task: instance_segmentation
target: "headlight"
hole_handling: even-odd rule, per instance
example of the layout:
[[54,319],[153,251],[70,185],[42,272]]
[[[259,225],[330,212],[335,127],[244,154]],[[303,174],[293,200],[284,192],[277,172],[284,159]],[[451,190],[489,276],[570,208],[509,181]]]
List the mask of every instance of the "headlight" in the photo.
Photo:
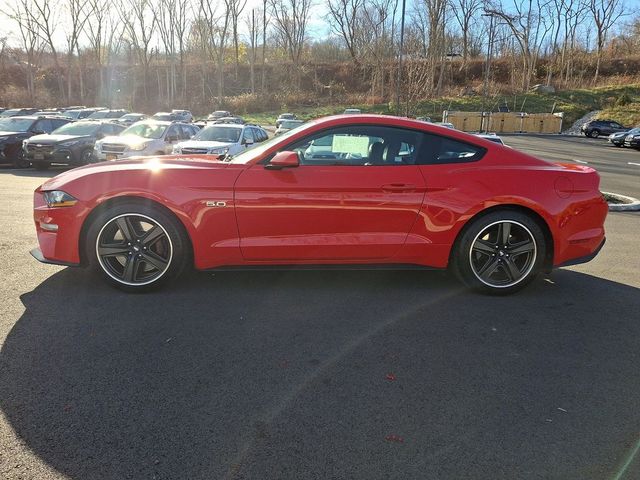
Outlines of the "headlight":
[[127,147],[131,150],[136,151],[140,151],[145,149],[148,145],[148,143],[146,142],[142,142],[142,143],[130,145]]
[[229,147],[225,147],[221,148],[217,148],[209,149],[208,152],[210,154],[215,154],[222,155],[226,154],[229,150]]
[[78,202],[75,198],[63,191],[49,191],[47,192],[43,192],[43,194],[45,201],[50,208],[57,207],[68,207],[73,206]]

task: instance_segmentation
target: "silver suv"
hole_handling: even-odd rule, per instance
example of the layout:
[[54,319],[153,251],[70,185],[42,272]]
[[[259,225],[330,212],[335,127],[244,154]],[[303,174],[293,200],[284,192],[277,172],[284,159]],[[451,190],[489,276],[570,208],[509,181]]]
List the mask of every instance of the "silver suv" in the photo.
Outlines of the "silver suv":
[[96,142],[94,150],[94,155],[97,160],[113,160],[135,156],[163,155],[172,153],[174,144],[190,139],[198,132],[198,127],[188,123],[149,120],[145,120],[134,124],[117,136],[110,136]]

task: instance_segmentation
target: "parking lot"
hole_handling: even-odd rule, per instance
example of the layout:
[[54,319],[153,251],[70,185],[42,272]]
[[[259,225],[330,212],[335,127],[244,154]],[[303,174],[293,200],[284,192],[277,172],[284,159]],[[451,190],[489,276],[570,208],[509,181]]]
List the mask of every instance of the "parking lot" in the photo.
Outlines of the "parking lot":
[[[512,297],[489,297],[466,292],[454,279],[441,272],[301,272],[188,274],[180,283],[154,294],[128,295],[108,287],[83,270],[38,264],[28,253],[36,243],[31,217],[32,190],[62,168],[46,172],[0,168],[0,240],[3,301],[0,305],[0,477],[10,479],[440,479],[634,479],[640,477],[640,312],[640,213],[610,213],[607,222],[607,244],[595,261],[559,270]],[[602,189],[640,198],[640,152],[607,147],[602,140],[561,137],[504,136],[505,143],[550,160],[585,162],[602,172]]]

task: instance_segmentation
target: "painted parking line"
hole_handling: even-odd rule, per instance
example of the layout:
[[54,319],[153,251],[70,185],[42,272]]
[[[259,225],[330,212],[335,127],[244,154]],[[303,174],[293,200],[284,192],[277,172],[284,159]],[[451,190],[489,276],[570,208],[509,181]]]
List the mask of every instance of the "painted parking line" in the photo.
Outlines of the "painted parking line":
[[628,162],[629,165],[633,165],[640,166],[640,163],[630,162]]
[[586,161],[579,160],[573,159],[573,161],[579,163],[584,164],[588,164],[588,162]]

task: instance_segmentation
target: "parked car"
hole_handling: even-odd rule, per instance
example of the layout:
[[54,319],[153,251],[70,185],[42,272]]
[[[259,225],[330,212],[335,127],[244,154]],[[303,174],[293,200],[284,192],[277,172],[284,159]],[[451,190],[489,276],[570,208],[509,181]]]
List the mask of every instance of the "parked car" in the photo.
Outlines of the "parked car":
[[420,117],[416,117],[416,120],[425,122],[430,123],[432,123],[432,121],[431,117],[425,116],[418,116]]
[[177,116],[170,112],[158,112],[156,113],[150,117],[152,120],[161,121],[167,121],[171,122],[177,120]]
[[231,156],[236,155],[253,145],[264,141],[268,139],[268,133],[260,127],[253,125],[225,124],[215,124],[206,127],[198,132],[194,137],[189,140],[176,144],[173,148],[173,154],[211,154]]
[[640,133],[640,128],[635,128],[633,129],[624,131],[610,134],[608,138],[608,142],[615,146],[620,147],[624,147],[625,141],[627,135],[632,134]]
[[505,145],[504,142],[501,137],[500,137],[494,133],[489,133],[491,134],[474,134],[477,136],[501,145]]
[[94,149],[94,155],[97,160],[113,160],[135,156],[171,154],[173,150],[173,145],[181,141],[189,139],[198,132],[197,127],[186,123],[151,120],[145,120],[134,124],[121,132],[119,136],[112,136],[96,141]]
[[97,111],[106,110],[106,109],[99,107],[93,107],[91,108],[73,109],[67,110],[61,113],[61,115],[69,118],[75,120],[80,120],[85,119]]
[[129,113],[127,110],[121,109],[107,109],[105,110],[100,110],[93,113],[86,118],[89,119],[94,120],[103,119],[115,119],[120,118],[125,115]]
[[23,151],[26,159],[30,161],[33,167],[39,170],[47,169],[53,163],[59,163],[71,165],[84,165],[92,161],[95,142],[99,139],[109,136],[117,135],[123,131],[125,127],[109,121],[99,120],[84,120],[82,121],[68,123],[48,134],[42,135],[36,135],[23,142]]
[[230,116],[232,117],[223,117],[209,122],[209,124],[241,124],[239,125],[245,124],[244,118],[235,116]]
[[[631,130],[633,131],[629,131],[625,138],[624,145],[625,147],[632,148],[636,148],[636,149],[640,148],[640,132]],[[639,129],[635,129],[633,130],[637,130]]]
[[438,126],[443,127],[450,129],[454,129],[455,131],[455,127],[453,123],[447,122],[434,122],[433,124]]
[[[604,222],[609,208],[599,189],[599,174],[589,166],[551,163],[463,132],[439,128],[416,120],[374,115],[333,116],[314,121],[223,161],[184,157],[158,157],[130,159],[110,165],[91,165],[63,173],[47,181],[34,192],[34,218],[39,245],[31,254],[41,262],[91,267],[107,281],[126,291],[151,290],[177,277],[189,265],[201,270],[234,267],[259,268],[288,267],[385,265],[390,268],[409,264],[412,268],[448,269],[471,288],[494,294],[510,294],[529,284],[539,273],[559,266],[587,262],[596,256],[605,241]],[[339,158],[325,161],[308,159],[303,154],[312,142],[331,136],[331,152]],[[129,128],[137,131],[146,124],[157,138],[160,126],[167,130],[179,124],[141,122]]]
[[276,120],[275,125],[277,129],[283,121],[288,120],[294,120],[297,118],[295,114],[291,113],[281,113]]
[[193,117],[192,113],[188,110],[177,110],[175,109],[171,111],[171,114],[174,115],[175,120],[184,122],[188,123],[192,122],[193,118]]
[[147,118],[147,115],[139,113],[127,113],[121,117],[113,120],[114,122],[125,126],[129,126],[136,122],[141,121]]
[[283,120],[275,131],[275,135],[279,135],[289,131],[300,126],[300,125],[304,124],[304,121],[300,120]]
[[213,121],[222,118],[226,117],[230,117],[233,115],[228,111],[219,110],[213,112],[207,117],[207,121]]
[[49,133],[58,128],[70,122],[68,118],[57,116],[18,116],[14,117],[0,119],[0,163],[12,163],[14,167],[21,168],[26,168],[30,166],[29,162],[24,156],[22,147],[23,141],[35,135]]
[[362,113],[360,109],[356,108],[348,108],[344,110],[343,114],[360,114]]
[[581,126],[581,131],[586,137],[597,138],[602,135],[610,135],[610,134],[629,130],[629,128],[624,126],[617,122],[609,120],[593,120],[586,123]]
[[32,115],[40,109],[34,108],[15,108],[13,109],[8,109],[0,113],[0,118],[5,118],[19,116],[25,116]]

